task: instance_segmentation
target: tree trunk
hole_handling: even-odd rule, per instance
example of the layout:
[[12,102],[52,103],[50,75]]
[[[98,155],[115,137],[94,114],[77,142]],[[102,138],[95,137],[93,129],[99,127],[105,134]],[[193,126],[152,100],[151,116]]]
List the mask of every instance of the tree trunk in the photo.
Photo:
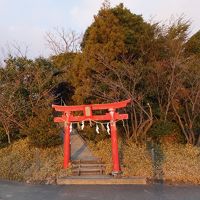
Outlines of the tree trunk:
[[9,131],[6,131],[7,139],[8,139],[8,143],[11,144],[10,134]]
[[172,106],[176,116],[178,120],[179,125],[185,137],[187,142],[191,142],[189,141],[190,139],[188,135],[187,131],[186,131],[180,116],[178,113],[178,112],[175,107],[172,101]]
[[200,147],[200,134],[199,134],[196,145],[199,147]]
[[10,132],[8,127],[9,127],[7,123],[2,123],[3,126],[6,134],[7,136],[8,143],[11,144]]

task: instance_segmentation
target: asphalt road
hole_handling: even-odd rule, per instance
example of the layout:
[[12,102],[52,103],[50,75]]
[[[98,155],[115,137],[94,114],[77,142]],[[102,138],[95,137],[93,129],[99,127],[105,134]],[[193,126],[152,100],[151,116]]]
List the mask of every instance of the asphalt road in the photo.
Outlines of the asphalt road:
[[94,185],[79,185],[69,186],[47,185],[33,185],[21,183],[12,182],[4,181],[0,181],[0,200],[200,200],[200,186],[177,186],[157,185],[159,184],[153,185],[138,186],[136,185],[100,185],[102,186]]

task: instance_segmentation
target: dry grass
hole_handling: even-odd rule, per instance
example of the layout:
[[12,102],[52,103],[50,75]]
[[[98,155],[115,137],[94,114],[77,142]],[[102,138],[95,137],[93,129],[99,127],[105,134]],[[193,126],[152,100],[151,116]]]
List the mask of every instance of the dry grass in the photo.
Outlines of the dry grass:
[[[168,144],[161,146],[162,156],[164,157],[159,160],[159,164],[163,173],[163,180],[169,180],[175,183],[179,183],[180,182],[185,183],[200,184],[200,148],[188,145],[174,144]],[[119,150],[124,152],[120,153],[121,157],[122,169],[124,176],[144,176],[150,178],[154,178],[155,172],[157,169],[157,162],[153,163],[152,158],[150,152],[146,149],[145,145],[141,146],[137,146],[134,142],[128,141],[124,144],[119,140]],[[111,143],[109,139],[100,142],[96,144],[89,142],[89,145],[94,154],[100,158],[108,165],[106,171],[108,175],[112,170]]]
[[6,148],[0,149],[0,158],[1,162],[0,167],[0,178],[4,179],[13,180],[20,180],[30,182],[40,182],[51,183],[55,182],[56,177],[62,175],[67,175],[70,173],[70,169],[68,170],[62,170],[63,157],[63,153],[62,146],[51,148],[42,149],[30,147],[27,139],[23,140],[20,140]]
[[103,140],[101,141],[96,144],[92,142],[88,142],[89,147],[94,155],[97,157],[102,159],[102,160],[106,165],[106,174],[107,174],[111,173],[112,169],[112,154],[110,140]]
[[200,148],[198,147],[194,147],[190,145],[185,145],[177,144],[175,145],[168,145],[163,147],[164,156],[163,167],[164,178],[167,179],[171,180],[174,182],[182,182],[187,183],[200,184]]
[[124,169],[124,175],[129,176],[144,176],[150,178],[153,176],[153,168],[150,154],[149,153],[147,150],[145,145],[138,146],[134,143],[129,141],[124,149],[124,157],[123,162],[125,166]]
[[[123,175],[126,176],[142,176],[151,177],[152,175],[152,169],[151,158],[148,152],[147,151],[145,146],[142,146],[138,147],[135,143],[131,142],[123,143],[120,139],[119,143],[120,161],[121,159]],[[89,141],[89,145],[94,154],[95,155],[100,158],[107,164],[106,171],[107,174],[111,172],[112,170],[112,158],[111,143],[110,139],[108,139],[95,144]]]
[[[69,175],[71,171],[62,169],[63,157],[63,151],[62,146],[51,148],[42,149],[30,147],[26,138],[25,140],[20,140],[9,146],[9,147],[0,149],[0,179],[19,180],[30,182],[37,182],[54,183],[55,178],[58,176],[64,176]],[[200,184],[200,148],[187,145],[175,144],[161,145],[162,157],[160,165],[163,172],[163,180],[170,180],[173,182],[182,182],[187,183]],[[155,167],[152,161],[151,155],[147,150],[145,146],[138,146],[132,142],[128,141],[125,142],[119,141],[119,149],[123,175],[126,176],[145,176],[153,179]],[[96,144],[92,142],[88,143],[94,154],[100,158],[107,164],[106,173],[109,174],[112,170],[112,159],[111,142],[109,138],[108,140],[101,141]]]

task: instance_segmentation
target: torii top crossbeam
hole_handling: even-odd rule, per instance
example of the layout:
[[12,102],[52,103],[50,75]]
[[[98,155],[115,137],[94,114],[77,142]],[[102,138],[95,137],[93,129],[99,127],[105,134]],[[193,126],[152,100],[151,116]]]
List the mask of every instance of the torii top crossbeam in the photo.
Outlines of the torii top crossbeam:
[[[91,120],[97,121],[98,120],[102,121],[107,120],[112,120],[111,117],[110,113],[106,113],[105,115],[93,115],[92,111],[95,110],[111,110],[115,111],[115,109],[126,107],[127,105],[130,101],[130,99],[124,101],[112,103],[104,104],[94,104],[86,105],[68,106],[52,105],[52,106],[55,110],[63,113],[64,114],[60,117],[56,117],[54,118],[54,122],[66,122],[66,120],[72,122],[77,122]],[[113,115],[114,120],[117,120],[128,119],[128,115],[126,114],[121,114],[114,112],[114,117]],[[75,116],[72,113],[78,111],[82,111],[83,113],[83,115]],[[68,118],[67,119],[67,114],[70,114],[70,117]]]

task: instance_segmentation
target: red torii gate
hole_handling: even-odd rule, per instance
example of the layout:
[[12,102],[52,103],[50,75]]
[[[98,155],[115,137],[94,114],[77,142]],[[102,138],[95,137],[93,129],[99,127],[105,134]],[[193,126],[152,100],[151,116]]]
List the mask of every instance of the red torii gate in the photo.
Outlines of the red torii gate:
[[[71,122],[93,121],[110,121],[111,129],[112,154],[113,166],[113,174],[116,174],[120,172],[120,167],[118,151],[118,143],[117,136],[116,121],[119,120],[128,119],[128,114],[120,114],[116,112],[116,109],[126,107],[127,105],[130,101],[130,100],[131,99],[120,102],[118,102],[106,104],[94,104],[88,105],[68,106],[52,105],[52,109],[53,108],[57,111],[62,112],[62,116],[60,117],[56,117],[54,118],[54,122],[63,122],[64,124],[64,166],[65,170],[68,167],[70,159],[70,126]],[[93,115],[92,111],[94,110],[107,110],[110,112],[103,115]],[[72,113],[77,111],[81,111],[83,112],[83,116],[76,116]]]

